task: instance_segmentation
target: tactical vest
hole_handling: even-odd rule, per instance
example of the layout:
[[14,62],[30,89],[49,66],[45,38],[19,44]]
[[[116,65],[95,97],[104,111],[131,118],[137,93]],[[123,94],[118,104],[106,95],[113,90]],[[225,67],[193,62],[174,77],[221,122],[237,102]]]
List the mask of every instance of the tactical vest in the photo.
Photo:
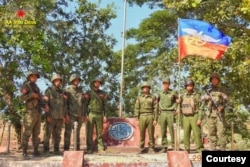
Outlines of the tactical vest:
[[183,98],[182,105],[182,113],[185,115],[192,115],[196,112],[196,108],[194,100],[194,95],[187,96],[186,93]]

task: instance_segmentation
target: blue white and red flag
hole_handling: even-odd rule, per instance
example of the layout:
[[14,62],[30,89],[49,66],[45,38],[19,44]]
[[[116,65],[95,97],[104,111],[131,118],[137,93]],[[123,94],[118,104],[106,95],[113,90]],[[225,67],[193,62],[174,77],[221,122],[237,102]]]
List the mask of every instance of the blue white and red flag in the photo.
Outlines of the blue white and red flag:
[[179,19],[178,22],[178,34],[179,60],[180,60],[187,56],[192,55],[196,55],[218,60],[222,57],[228,46],[231,42],[231,37],[227,36],[217,29],[212,25],[206,22],[198,20],[186,19]]

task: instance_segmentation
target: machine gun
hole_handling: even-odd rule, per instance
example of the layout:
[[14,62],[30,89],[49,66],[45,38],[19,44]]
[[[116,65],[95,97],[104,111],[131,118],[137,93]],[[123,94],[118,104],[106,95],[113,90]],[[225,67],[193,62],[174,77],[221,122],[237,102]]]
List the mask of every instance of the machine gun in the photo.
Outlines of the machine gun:
[[211,94],[209,93],[211,92],[213,87],[211,83],[209,83],[209,84],[203,87],[203,88],[206,93],[210,98],[212,107],[211,109],[214,108],[215,109],[220,120],[221,121],[223,121],[222,116],[220,111],[218,111],[218,104],[214,102],[214,101]]

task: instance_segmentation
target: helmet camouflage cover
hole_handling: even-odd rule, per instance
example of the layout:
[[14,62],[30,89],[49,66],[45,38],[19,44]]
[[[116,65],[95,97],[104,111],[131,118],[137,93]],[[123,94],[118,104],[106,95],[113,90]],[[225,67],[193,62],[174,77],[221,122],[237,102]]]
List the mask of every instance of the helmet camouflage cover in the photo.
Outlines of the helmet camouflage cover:
[[40,78],[40,76],[38,72],[38,71],[33,69],[33,70],[28,71],[26,78],[29,78],[30,75],[37,75],[37,78]]
[[97,81],[98,81],[102,84],[103,83],[101,78],[96,78],[91,82],[93,83]]
[[170,83],[170,78],[164,78],[162,81],[162,83]]
[[218,73],[212,73],[210,76],[210,80],[211,82],[212,78],[218,78],[216,79],[220,80],[220,77]]
[[57,79],[63,80],[62,79],[62,77],[58,74],[53,74],[51,78],[51,82],[52,82]]
[[195,83],[194,82],[192,79],[187,79],[185,82],[185,87],[188,85],[193,85],[193,87]]
[[70,77],[69,82],[71,82],[76,79],[80,79],[81,81],[80,75],[76,74],[72,74]]

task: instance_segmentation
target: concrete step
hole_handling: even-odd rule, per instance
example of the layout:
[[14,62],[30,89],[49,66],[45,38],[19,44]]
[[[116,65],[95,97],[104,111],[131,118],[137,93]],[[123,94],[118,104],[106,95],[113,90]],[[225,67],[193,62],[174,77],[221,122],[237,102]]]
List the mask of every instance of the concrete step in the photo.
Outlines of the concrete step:
[[[98,153],[90,154],[84,154],[84,167],[167,167],[169,166],[167,157],[167,153],[162,154],[158,153],[152,154],[139,154],[135,152],[129,152],[119,153],[117,152],[113,153],[108,151],[104,154],[96,154]],[[21,155],[21,153],[17,154],[13,154],[0,154],[0,166],[3,167],[61,167],[63,162],[63,156],[56,156],[52,155],[48,156],[41,156],[36,158],[32,157],[28,160],[24,160]],[[190,159],[193,167],[201,167],[201,161],[196,161],[192,158],[197,155],[197,154],[189,154]]]

